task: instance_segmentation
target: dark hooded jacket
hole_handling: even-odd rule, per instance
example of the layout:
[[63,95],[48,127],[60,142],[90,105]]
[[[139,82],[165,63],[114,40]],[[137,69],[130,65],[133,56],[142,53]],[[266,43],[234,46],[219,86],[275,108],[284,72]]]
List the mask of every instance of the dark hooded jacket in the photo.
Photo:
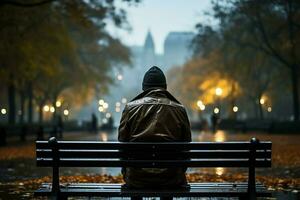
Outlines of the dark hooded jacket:
[[[184,107],[167,91],[161,88],[156,88],[145,91],[136,97],[130,102],[126,106],[123,112],[120,124],[118,139],[122,142],[170,142],[174,141],[181,142],[191,142],[191,134],[189,121]],[[186,169],[180,168],[130,168],[123,168],[122,171],[126,184],[131,187],[145,187],[150,186],[165,187],[185,185],[186,183],[185,173]]]

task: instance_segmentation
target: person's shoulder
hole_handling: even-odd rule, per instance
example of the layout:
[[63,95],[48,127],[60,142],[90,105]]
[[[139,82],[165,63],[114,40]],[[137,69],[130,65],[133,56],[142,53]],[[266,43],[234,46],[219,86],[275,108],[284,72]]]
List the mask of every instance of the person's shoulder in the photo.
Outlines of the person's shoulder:
[[185,108],[181,103],[170,100],[170,103],[168,103],[172,106],[177,108],[181,110],[185,110]]
[[131,101],[129,103],[128,102],[126,106],[128,107],[126,108],[136,107],[134,106],[139,106],[149,103],[154,103],[155,99],[151,97],[143,97],[139,99],[135,99]]

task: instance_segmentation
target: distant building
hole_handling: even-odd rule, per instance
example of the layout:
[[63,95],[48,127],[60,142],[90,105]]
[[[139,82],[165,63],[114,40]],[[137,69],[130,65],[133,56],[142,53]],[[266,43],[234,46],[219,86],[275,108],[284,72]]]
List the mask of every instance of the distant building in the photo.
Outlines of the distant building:
[[143,53],[144,54],[140,55],[143,62],[144,66],[156,65],[156,58],[155,47],[152,35],[150,31],[147,34],[143,48]]
[[192,32],[170,32],[167,36],[164,42],[164,69],[167,70],[174,66],[182,65],[191,57],[192,53],[190,46],[194,35]]

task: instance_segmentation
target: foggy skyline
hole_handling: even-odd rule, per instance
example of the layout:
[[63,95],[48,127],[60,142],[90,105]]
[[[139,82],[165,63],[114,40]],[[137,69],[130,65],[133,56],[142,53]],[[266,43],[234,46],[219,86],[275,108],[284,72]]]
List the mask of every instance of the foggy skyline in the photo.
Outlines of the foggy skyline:
[[210,10],[211,6],[210,0],[191,0],[187,1],[181,0],[167,0],[163,1],[157,0],[144,0],[136,6],[126,6],[122,5],[126,11],[128,16],[128,21],[132,29],[131,32],[110,27],[107,28],[111,33],[117,37],[125,44],[131,46],[135,45],[142,46],[144,42],[146,34],[150,30],[153,36],[155,47],[155,51],[160,54],[163,53],[163,43],[169,32],[176,31],[195,31],[195,26],[197,22],[207,23],[208,17],[204,13],[205,11]]

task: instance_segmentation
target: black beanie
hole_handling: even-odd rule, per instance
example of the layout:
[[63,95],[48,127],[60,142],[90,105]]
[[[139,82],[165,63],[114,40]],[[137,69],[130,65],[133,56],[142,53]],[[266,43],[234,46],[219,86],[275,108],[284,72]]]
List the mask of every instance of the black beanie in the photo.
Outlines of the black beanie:
[[166,78],[162,70],[159,68],[155,66],[153,66],[146,72],[143,79],[142,88],[144,91],[150,88],[158,87],[162,88],[167,89]]

